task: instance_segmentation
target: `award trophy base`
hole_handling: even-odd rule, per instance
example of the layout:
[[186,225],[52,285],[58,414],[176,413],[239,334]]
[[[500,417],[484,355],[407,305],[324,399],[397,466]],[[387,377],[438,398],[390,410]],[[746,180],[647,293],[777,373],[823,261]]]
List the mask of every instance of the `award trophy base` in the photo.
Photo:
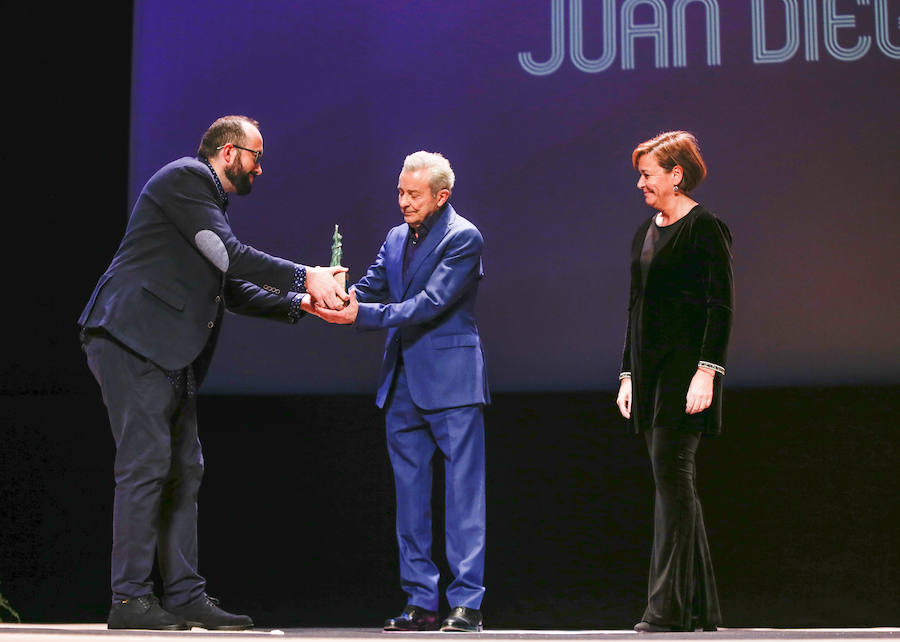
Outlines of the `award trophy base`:
[[334,277],[337,282],[346,293],[347,290],[347,285],[349,280],[348,276],[350,272],[344,272],[335,275]]

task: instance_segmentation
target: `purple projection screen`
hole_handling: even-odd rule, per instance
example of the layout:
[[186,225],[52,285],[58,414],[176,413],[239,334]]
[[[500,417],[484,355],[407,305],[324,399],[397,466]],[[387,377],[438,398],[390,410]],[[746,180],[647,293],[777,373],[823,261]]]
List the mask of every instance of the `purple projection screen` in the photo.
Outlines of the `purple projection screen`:
[[[405,154],[421,149],[444,153],[458,178],[451,201],[486,237],[478,315],[493,391],[612,390],[617,384],[627,300],[628,250],[633,231],[650,212],[643,204],[629,158],[634,145],[666,129],[687,129],[698,135],[710,174],[693,196],[729,224],[735,239],[736,317],[726,383],[735,386],[896,383],[900,378],[898,261],[900,198],[900,0],[194,0],[151,0],[135,4],[130,189],[131,202],[152,172],[176,157],[194,154],[202,132],[216,117],[233,112],[259,119],[266,149],[262,173],[249,197],[232,197],[229,213],[237,237],[260,250],[309,264],[328,264],[333,226],[339,223],[351,279],[360,277],[374,258],[389,228],[400,222],[395,183]],[[365,393],[374,391],[384,334],[358,332],[311,318],[290,326],[231,316],[227,322],[205,391],[215,393]]]

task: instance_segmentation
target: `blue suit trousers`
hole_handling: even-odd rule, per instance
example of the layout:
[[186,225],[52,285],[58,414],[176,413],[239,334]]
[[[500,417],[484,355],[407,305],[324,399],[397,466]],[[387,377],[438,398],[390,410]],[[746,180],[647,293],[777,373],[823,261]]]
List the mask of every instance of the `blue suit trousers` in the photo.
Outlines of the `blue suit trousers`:
[[485,467],[483,406],[479,404],[431,411],[419,409],[411,398],[402,362],[398,367],[386,410],[387,446],[394,473],[397,505],[396,525],[402,588],[408,594],[408,604],[437,611],[439,601],[438,587],[439,571],[431,557],[432,539],[431,502],[433,469],[431,460],[438,448],[443,456],[445,475],[445,529],[447,562],[454,577],[447,589],[447,597],[450,607],[463,606],[479,610],[485,589],[483,585],[485,544]]

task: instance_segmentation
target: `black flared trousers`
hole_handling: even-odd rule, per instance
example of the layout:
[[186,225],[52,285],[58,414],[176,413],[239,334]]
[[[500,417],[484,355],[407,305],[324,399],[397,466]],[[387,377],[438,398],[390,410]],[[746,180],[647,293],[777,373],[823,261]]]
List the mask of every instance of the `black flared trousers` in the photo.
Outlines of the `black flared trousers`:
[[648,590],[648,605],[641,620],[655,624],[693,631],[696,626],[720,625],[721,621],[719,602],[700,501],[697,493],[695,456],[701,437],[699,432],[682,431],[662,428],[657,428],[643,432],[652,466],[655,489],[653,546],[650,563]]

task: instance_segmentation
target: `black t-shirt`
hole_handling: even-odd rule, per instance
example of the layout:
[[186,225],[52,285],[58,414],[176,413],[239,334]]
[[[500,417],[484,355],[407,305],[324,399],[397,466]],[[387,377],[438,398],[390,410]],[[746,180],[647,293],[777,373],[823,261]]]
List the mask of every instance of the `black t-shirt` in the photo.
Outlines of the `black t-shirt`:
[[659,226],[654,218],[653,223],[649,226],[643,244],[640,259],[642,278],[642,289],[646,287],[647,276],[650,264],[658,251],[672,236],[686,217],[686,216],[666,226]]

